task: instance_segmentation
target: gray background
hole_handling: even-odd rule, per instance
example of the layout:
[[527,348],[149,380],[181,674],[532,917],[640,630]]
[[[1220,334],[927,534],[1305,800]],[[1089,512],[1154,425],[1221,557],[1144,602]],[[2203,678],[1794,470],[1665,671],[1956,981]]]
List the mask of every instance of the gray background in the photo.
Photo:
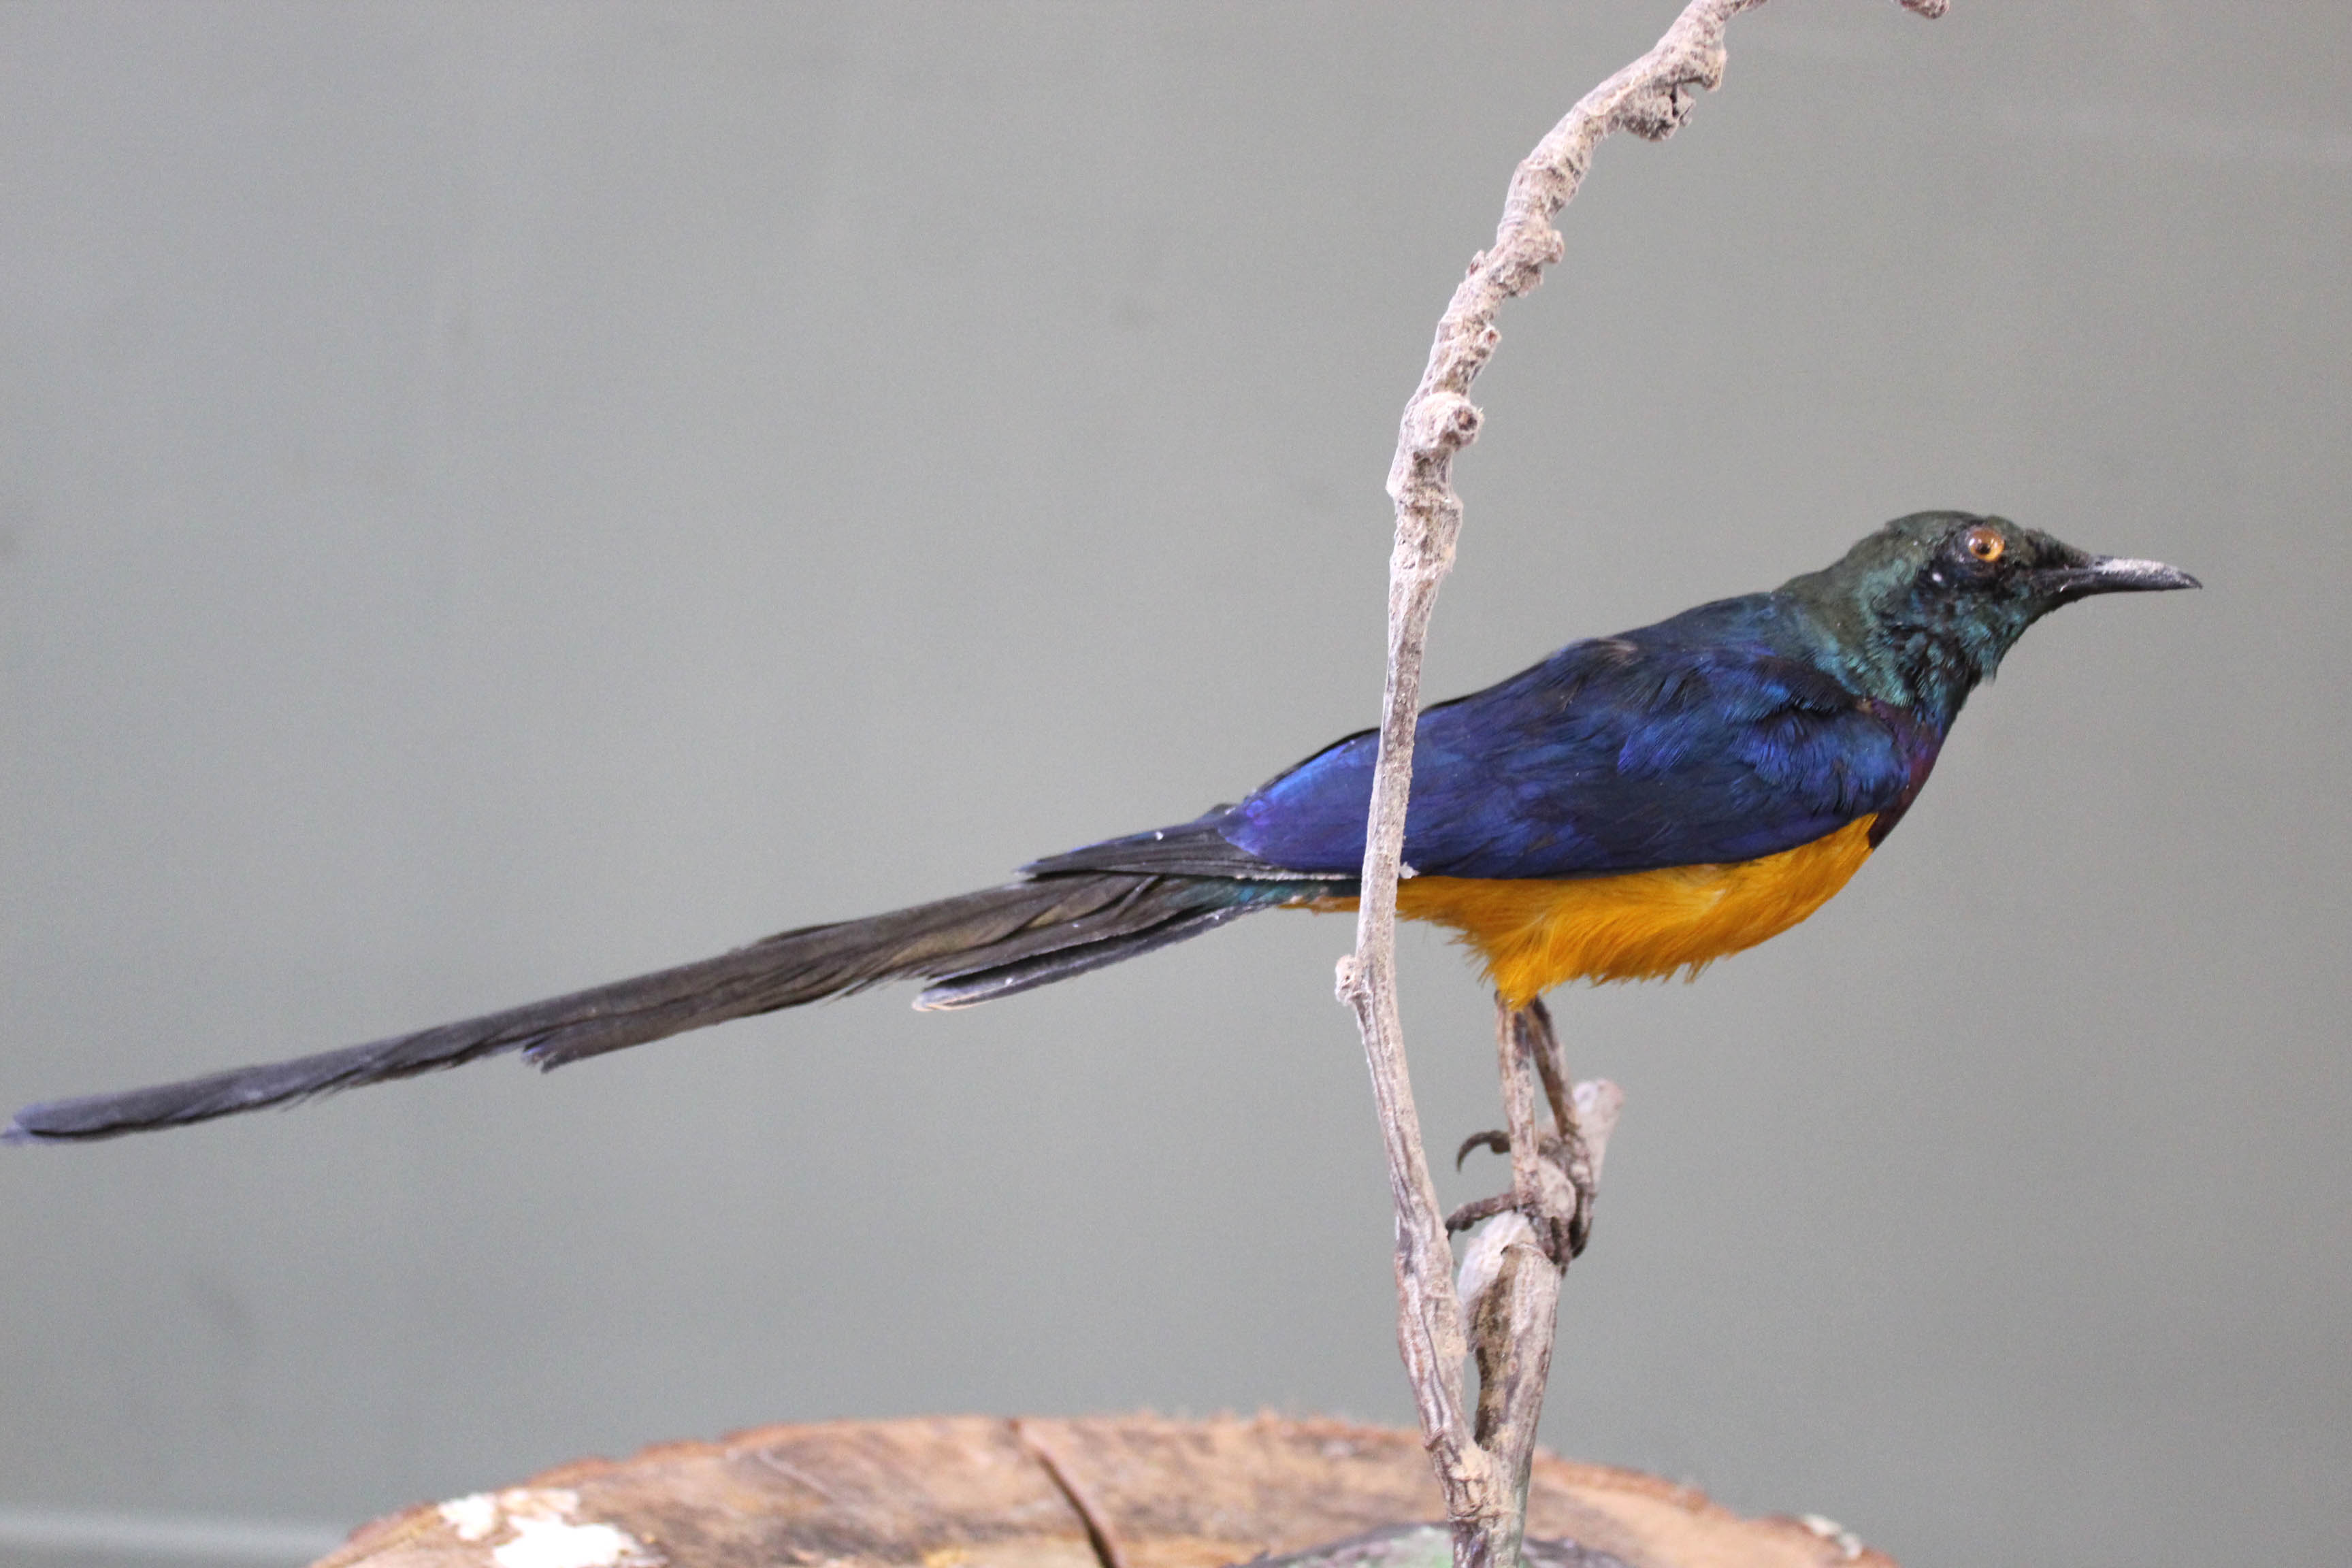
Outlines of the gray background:
[[[993,880],[1028,856],[1192,815],[1375,712],[1391,432],[1447,289],[1492,227],[1507,168],[1580,90],[1648,43],[1674,6],[1645,4],[11,6],[0,10],[1,1101],[101,1089],[348,1042]],[[1486,683],[1558,645],[1812,568],[1893,513],[1981,507],[2203,574],[2204,595],[2093,604],[2036,630],[1970,710],[1903,832],[1823,915],[1699,983],[1561,995],[1574,1059],[1630,1090],[1595,1247],[1571,1278],[1547,1441],[1701,1484],[1741,1509],[1827,1511],[1911,1564],[2341,1563],[2352,1544],[2345,710],[2352,29],[2335,5],[1960,4],[1933,26],[1869,0],[1787,0],[1736,25],[1729,82],[1666,147],[1612,142],[1566,223],[1567,265],[1507,318],[1432,659],[1434,693]],[[1297,1410],[1409,1420],[1391,1338],[1385,1194],[1357,1043],[1328,987],[1348,924],[1287,916],[971,1015],[913,1016],[901,992],[743,1024],[541,1079],[505,1063],[181,1135],[0,1158],[0,1552],[32,1561],[46,1520],[350,1521],[581,1455],[773,1420],[939,1411]],[[1495,1121],[1486,1000],[1442,941],[1410,940],[1404,983],[1425,1118],[1441,1142]]]

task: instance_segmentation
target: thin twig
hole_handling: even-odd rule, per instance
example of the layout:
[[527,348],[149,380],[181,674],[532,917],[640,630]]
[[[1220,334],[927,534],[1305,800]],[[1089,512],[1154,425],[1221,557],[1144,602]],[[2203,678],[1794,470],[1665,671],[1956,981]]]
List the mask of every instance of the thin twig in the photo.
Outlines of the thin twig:
[[1620,1118],[1624,1101],[1623,1090],[1607,1079],[1578,1082],[1574,1087],[1573,1098],[1591,1181],[1597,1186],[1600,1180],[1608,1144]]
[[[1494,321],[1503,300],[1530,291],[1563,251],[1551,220],[1575,194],[1601,139],[1617,130],[1662,140],[1685,121],[1699,91],[1718,85],[1724,66],[1723,32],[1730,17],[1763,0],[1691,0],[1653,49],[1583,97],[1515,171],[1494,245],[1475,258],[1441,320],[1423,375],[1403,413],[1388,488],[1396,508],[1384,701],[1366,839],[1355,951],[1339,963],[1338,994],[1355,1013],[1367,1054],[1396,1206],[1400,1342],[1423,1435],[1453,1521],[1457,1568],[1515,1568],[1519,1531],[1503,1518],[1524,1510],[1516,1479],[1477,1444],[1464,1398],[1465,1322],[1452,1278],[1452,1254],[1424,1150],[1404,1056],[1394,984],[1394,929],[1423,658],[1434,596],[1453,561],[1463,509],[1450,484],[1452,458],[1475,439],[1482,418],[1468,392],[1500,340]],[[1900,0],[1907,8],[1930,17],[1943,13],[1947,0]]]

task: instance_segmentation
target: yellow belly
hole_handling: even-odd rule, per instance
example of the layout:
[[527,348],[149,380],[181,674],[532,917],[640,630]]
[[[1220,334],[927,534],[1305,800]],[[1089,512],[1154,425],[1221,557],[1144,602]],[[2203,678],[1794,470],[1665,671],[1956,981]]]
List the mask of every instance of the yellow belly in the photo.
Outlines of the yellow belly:
[[[1671,868],[1614,876],[1569,879],[1486,879],[1423,876],[1400,885],[1400,915],[1449,927],[1481,955],[1489,978],[1507,1003],[1518,1007],[1568,980],[1620,981],[1696,974],[1710,962],[1761,942],[1807,918],[1839,890],[1869,856],[1871,818],[1861,818],[1816,841],[1752,861]],[[1354,910],[1355,899],[1316,900],[1318,910]]]

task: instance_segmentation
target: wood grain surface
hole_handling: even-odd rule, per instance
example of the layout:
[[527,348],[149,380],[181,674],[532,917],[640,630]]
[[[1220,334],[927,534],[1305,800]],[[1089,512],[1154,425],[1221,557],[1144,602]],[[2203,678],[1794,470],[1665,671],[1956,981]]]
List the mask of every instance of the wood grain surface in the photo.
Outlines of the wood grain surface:
[[[503,1490],[407,1510],[363,1527],[317,1568],[1210,1568],[1344,1543],[1314,1560],[1355,1568],[1444,1557],[1442,1535],[1390,1529],[1441,1518],[1438,1492],[1417,1438],[1404,1431],[1269,1416],[1181,1422],[1146,1415],[1082,1419],[955,1417],[759,1427],[720,1440],[656,1446],[624,1461],[578,1460]],[[1895,1567],[1824,1521],[1739,1517],[1696,1491],[1634,1472],[1542,1456],[1537,1459],[1528,1516],[1529,1560],[1538,1568],[1822,1568],[1835,1564]]]

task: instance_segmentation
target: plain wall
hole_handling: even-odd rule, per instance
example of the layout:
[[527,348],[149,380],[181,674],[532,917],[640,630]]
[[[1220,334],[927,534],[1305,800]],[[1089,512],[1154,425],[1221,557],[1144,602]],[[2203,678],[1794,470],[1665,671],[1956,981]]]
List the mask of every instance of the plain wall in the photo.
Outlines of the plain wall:
[[[9,5],[0,27],[0,1104],[118,1087],[373,1037],[1002,878],[1021,860],[1226,800],[1377,710],[1392,429],[1449,288],[1492,230],[1508,169],[1583,89],[1648,45],[1673,4],[851,5]],[[1699,1484],[1740,1509],[1830,1513],[1908,1564],[2341,1564],[2352,1552],[2352,1063],[2347,1063],[2347,497],[2352,497],[2352,25],[2334,4],[1958,4],[1932,26],[1874,0],[1784,0],[1734,25],[1728,81],[1664,147],[1612,140],[1564,222],[1566,262],[1506,316],[1430,665],[1433,696],[1485,685],[1554,647],[1821,565],[1886,517],[1927,506],[1997,510],[2094,549],[2177,561],[2206,592],[2073,608],[2033,632],[1964,717],[1922,802],[1849,891],[1808,924],[1697,983],[1559,994],[1572,1060],[1628,1089],[1592,1249],[1570,1277],[1546,1441]],[[1410,1421],[1392,1333],[1386,1194],[1357,1039],[1329,985],[1349,924],[1285,915],[999,1006],[916,1016],[903,990],[740,1024],[541,1078],[505,1062],[175,1135],[0,1157],[0,1525],[37,1513],[334,1525],[593,1453],[770,1421],[943,1411],[1301,1410]],[[1487,1002],[1458,954],[1425,932],[1406,942],[1406,1020],[1433,1144],[1496,1122]],[[1490,1159],[1443,1182],[1450,1202],[1496,1184]]]

